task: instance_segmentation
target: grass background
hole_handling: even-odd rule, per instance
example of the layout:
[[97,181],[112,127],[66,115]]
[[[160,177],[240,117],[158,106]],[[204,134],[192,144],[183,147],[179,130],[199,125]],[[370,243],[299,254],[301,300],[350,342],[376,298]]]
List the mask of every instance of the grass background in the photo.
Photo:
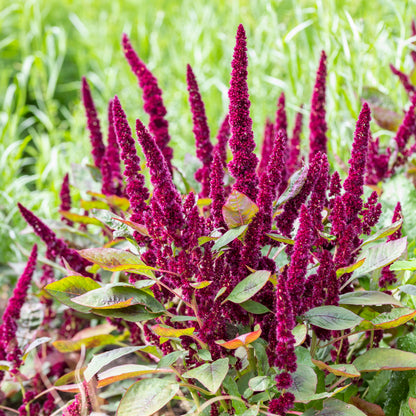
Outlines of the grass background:
[[[79,92],[81,76],[86,75],[92,87],[93,95],[105,129],[106,105],[111,96],[118,95],[132,124],[135,118],[148,119],[142,108],[141,91],[123,56],[120,44],[122,31],[127,33],[140,56],[159,79],[167,109],[176,164],[182,167],[186,153],[194,154],[192,130],[185,79],[186,63],[191,64],[198,79],[213,137],[226,111],[231,58],[237,25],[243,23],[247,32],[249,55],[249,84],[256,141],[260,143],[266,115],[273,117],[278,96],[285,90],[290,126],[295,112],[303,102],[308,115],[310,97],[320,53],[324,48],[328,55],[327,121],[329,126],[330,156],[335,154],[347,162],[355,121],[360,108],[359,97],[363,86],[373,86],[390,95],[398,111],[406,105],[407,97],[396,78],[390,72],[388,64],[392,63],[408,72],[412,69],[409,53],[411,45],[410,22],[416,10],[416,0],[375,0],[371,1],[325,0],[318,1],[296,0],[192,0],[145,0],[131,1],[87,0],[3,0],[0,9],[0,278],[5,276],[7,261],[20,261],[23,257],[16,243],[27,245],[34,236],[20,234],[24,226],[15,204],[20,201],[44,218],[56,218],[60,184],[71,163],[90,162],[90,146]],[[382,142],[386,145],[392,133],[377,129]]]

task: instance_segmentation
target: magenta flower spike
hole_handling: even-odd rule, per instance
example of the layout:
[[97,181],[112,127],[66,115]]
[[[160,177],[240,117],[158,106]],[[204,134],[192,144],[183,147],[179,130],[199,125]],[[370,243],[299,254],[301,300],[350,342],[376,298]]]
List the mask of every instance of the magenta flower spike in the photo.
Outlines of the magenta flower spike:
[[177,245],[181,245],[179,233],[184,225],[184,221],[181,204],[181,198],[172,180],[167,163],[160,149],[141,121],[136,119],[136,130],[139,142],[145,155],[150,174],[151,182],[153,186],[153,198],[159,206],[164,216],[157,219],[161,225],[165,226],[170,236]]
[[92,265],[89,261],[81,257],[76,250],[69,248],[67,244],[62,239],[58,239],[55,233],[51,229],[29,210],[19,203],[18,202],[18,207],[22,215],[26,221],[33,229],[36,235],[42,239],[46,245],[49,256],[55,257],[60,256],[65,259],[73,270],[85,276],[92,277],[91,273],[86,271],[86,267]]
[[247,82],[247,68],[248,64],[246,38],[244,27],[240,24],[237,31],[236,40],[236,45],[234,49],[230,87],[228,94],[230,102],[229,109],[229,120],[232,134],[229,144],[234,158],[229,162],[228,166],[231,176],[235,178],[233,189],[244,194],[254,201],[256,200],[258,191],[258,178],[256,173],[256,169],[258,161],[257,157],[253,152],[256,146],[254,140],[252,128],[252,121],[249,114],[250,103],[249,98]]
[[0,347],[3,353],[7,351],[7,359],[14,362],[18,368],[20,364],[21,356],[21,352],[17,345],[12,342],[16,336],[17,322],[20,318],[20,313],[28,292],[36,266],[37,256],[37,246],[36,243],[33,247],[26,266],[22,274],[18,280],[12,295],[8,302],[2,318],[3,323],[0,327]]
[[[413,18],[411,25],[412,37],[416,36],[416,23],[414,19]],[[416,64],[416,52],[415,50],[411,50],[411,57],[414,63]],[[416,41],[415,42],[414,40],[413,45],[416,45]]]
[[367,201],[364,205],[362,212],[362,232],[365,234],[370,235],[371,231],[371,227],[376,225],[380,217],[382,210],[381,203],[378,203],[378,197],[377,192],[374,191],[370,196]]
[[367,158],[366,175],[365,180],[365,184],[370,185],[377,185],[379,181],[380,181],[387,176],[389,168],[388,167],[389,159],[390,155],[389,151],[384,154],[379,154],[379,138],[373,139],[370,134],[369,146]]
[[270,155],[272,151],[273,145],[273,137],[275,133],[275,127],[273,123],[267,118],[264,129],[263,140],[261,151],[261,155],[259,164],[257,170],[259,177],[266,170],[269,160]]
[[169,171],[172,172],[172,167],[171,162],[173,155],[173,151],[169,144],[170,138],[168,130],[168,122],[165,117],[167,113],[162,96],[162,92],[159,87],[157,79],[140,59],[133,48],[127,35],[123,33],[122,44],[125,56],[130,66],[132,71],[138,79],[139,85],[143,92],[144,109],[150,118],[149,123],[149,129],[166,160]]
[[300,154],[300,136],[302,131],[302,127],[303,115],[301,111],[296,114],[295,122],[291,137],[289,143],[289,153],[287,163],[287,172],[289,177],[297,170],[301,167]]
[[414,95],[416,91],[416,87],[412,84],[408,75],[401,71],[391,64],[390,63],[390,68],[394,75],[396,75],[399,79],[409,96]]
[[195,137],[196,149],[196,154],[202,163],[203,166],[196,172],[195,177],[196,180],[201,183],[202,187],[199,197],[204,198],[209,196],[210,176],[210,167],[213,155],[213,146],[210,140],[210,132],[207,121],[204,104],[201,97],[197,81],[190,65],[187,65],[187,86],[189,94],[189,101],[191,109],[193,122],[193,132]]
[[327,68],[326,64],[327,60],[326,54],[322,50],[318,71],[317,69],[316,79],[311,102],[311,110],[309,124],[310,134],[309,138],[310,144],[310,157],[318,152],[327,153],[327,139],[326,135],[327,129],[325,105],[326,100],[325,96],[326,92],[326,84]]
[[227,157],[227,147],[231,132],[230,130],[229,117],[230,116],[226,115],[221,125],[217,135],[217,142],[213,150],[213,156],[216,150],[219,152],[220,159],[224,167],[226,167]]
[[282,128],[285,132],[287,137],[287,118],[285,106],[285,96],[284,92],[282,92],[278,99],[275,124],[276,131],[278,131]]
[[370,109],[367,103],[364,103],[357,122],[354,137],[352,148],[351,158],[349,161],[350,167],[348,172],[348,176],[345,180],[343,185],[345,192],[343,196],[343,200],[346,211],[346,218],[347,224],[352,222],[358,215],[362,209],[363,205],[362,197],[367,157],[370,128],[370,121],[371,117],[370,113]]
[[[284,137],[286,141],[283,148],[284,148],[283,158],[281,162],[282,164],[281,176],[278,191],[279,195],[283,193],[287,186],[288,179],[287,164],[287,160],[289,156],[288,152],[287,137],[287,119],[285,107],[285,95],[283,91],[278,100],[276,115],[275,127],[275,131],[283,130],[285,132]],[[274,138],[274,131],[273,133],[273,140]]]
[[113,98],[113,107],[114,127],[121,153],[121,157],[125,165],[124,175],[127,179],[126,193],[129,200],[132,213],[131,221],[143,224],[143,214],[148,208],[146,201],[149,197],[149,192],[145,185],[145,178],[140,172],[140,160],[137,154],[135,144],[130,127],[123,109],[117,96]]
[[[60,193],[60,198],[61,202],[60,207],[60,211],[69,211],[71,208],[71,198],[69,184],[69,176],[67,173],[64,177],[61,188]],[[72,226],[73,222],[61,216],[61,220],[67,224],[67,225]]]
[[110,100],[108,107],[108,143],[101,168],[102,178],[103,176],[102,187],[102,193],[106,195],[113,195],[122,196],[123,192],[123,178],[120,169],[120,152],[114,127],[113,106],[113,100]]
[[84,76],[82,79],[82,99],[85,109],[87,120],[87,126],[90,133],[90,137],[92,148],[92,153],[94,164],[97,168],[100,168],[105,152],[105,146],[103,140],[99,119],[97,113],[91,93],[88,83]]
[[219,148],[214,148],[214,156],[211,167],[211,177],[210,192],[209,196],[212,200],[211,209],[211,216],[213,221],[216,228],[222,228],[226,230],[228,228],[224,220],[222,213],[222,207],[224,206],[225,202],[224,183],[223,179],[224,175],[224,166],[221,159],[221,154]]
[[405,149],[407,143],[411,136],[415,131],[416,119],[416,115],[415,111],[416,107],[416,93],[411,98],[411,105],[406,113],[402,122],[400,125],[394,138],[397,143],[398,148],[399,152],[403,153],[404,147]]

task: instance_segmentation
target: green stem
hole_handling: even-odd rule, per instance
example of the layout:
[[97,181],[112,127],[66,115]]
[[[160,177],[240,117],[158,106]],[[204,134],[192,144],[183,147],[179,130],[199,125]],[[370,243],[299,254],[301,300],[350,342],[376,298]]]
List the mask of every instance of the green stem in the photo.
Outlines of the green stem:
[[313,358],[315,357],[315,353],[319,343],[316,334],[314,330],[312,333],[311,345],[310,349],[311,357]]
[[249,361],[249,370],[253,371],[255,373],[257,366],[256,359],[254,355],[254,351],[252,347],[251,349],[250,346],[244,346],[245,350],[246,348],[248,363]]

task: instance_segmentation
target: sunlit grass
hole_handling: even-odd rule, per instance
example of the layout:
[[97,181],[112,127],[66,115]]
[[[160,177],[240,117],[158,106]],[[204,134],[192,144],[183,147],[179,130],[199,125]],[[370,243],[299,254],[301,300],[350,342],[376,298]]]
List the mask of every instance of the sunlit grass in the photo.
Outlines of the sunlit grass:
[[[143,0],[139,1],[79,0],[5,1],[0,13],[0,224],[0,264],[19,256],[13,240],[24,241],[18,233],[24,227],[16,209],[16,202],[21,201],[45,217],[56,216],[57,196],[62,177],[70,169],[70,164],[88,160],[90,147],[79,97],[80,77],[86,75],[92,86],[93,94],[105,126],[107,100],[117,93],[132,123],[135,118],[148,119],[142,108],[141,93],[121,51],[120,42],[122,32],[128,33],[136,50],[157,77],[164,94],[177,166],[182,164],[186,153],[194,154],[191,122],[185,80],[186,63],[191,64],[199,82],[213,137],[227,109],[227,94],[234,37],[238,24],[243,22],[248,35],[251,111],[257,143],[260,143],[266,116],[273,117],[277,98],[282,90],[286,93],[290,122],[301,103],[305,104],[304,111],[308,115],[310,97],[321,48],[328,53],[328,116],[330,151],[346,161],[352,137],[352,132],[360,106],[359,97],[363,86],[371,85],[392,96],[399,112],[408,98],[387,66],[391,62],[407,71],[411,69],[409,31],[412,10],[416,10],[416,1],[353,1],[331,0],[313,1],[299,0],[195,1]],[[390,134],[380,130],[381,142],[387,144]]]

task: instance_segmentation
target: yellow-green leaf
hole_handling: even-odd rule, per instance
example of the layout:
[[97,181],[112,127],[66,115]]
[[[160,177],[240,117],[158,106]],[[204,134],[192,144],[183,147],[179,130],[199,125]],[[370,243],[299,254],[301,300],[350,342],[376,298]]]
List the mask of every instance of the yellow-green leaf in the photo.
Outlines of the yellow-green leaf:
[[229,228],[235,228],[244,225],[248,224],[251,220],[258,212],[258,207],[250,198],[243,194],[235,190],[231,192],[231,193],[222,209],[223,216],[226,223]]

